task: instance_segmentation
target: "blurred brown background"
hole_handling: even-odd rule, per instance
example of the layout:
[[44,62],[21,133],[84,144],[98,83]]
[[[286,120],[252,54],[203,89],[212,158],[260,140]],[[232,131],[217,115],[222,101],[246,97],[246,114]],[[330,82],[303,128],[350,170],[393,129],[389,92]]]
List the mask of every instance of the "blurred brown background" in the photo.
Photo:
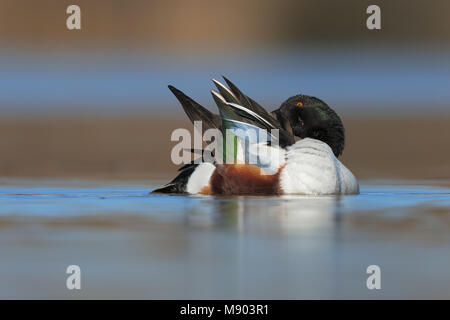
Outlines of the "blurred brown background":
[[[170,152],[175,143],[170,141],[171,130],[182,127],[193,128],[189,121],[179,117],[142,117],[98,118],[94,117],[67,119],[4,119],[0,121],[0,149],[2,153],[0,165],[0,171],[4,177],[72,177],[110,179],[162,179],[175,175],[176,166],[171,163]],[[450,155],[449,140],[449,129],[450,117],[364,118],[355,118],[349,117],[344,119],[347,135],[346,146],[342,160],[359,178],[450,179],[450,167],[448,159]]]
[[[171,130],[180,127],[192,127],[165,85],[173,82],[208,107],[213,105],[209,95],[209,78],[222,73],[228,75],[251,96],[266,106],[278,107],[282,100],[299,91],[321,97],[338,111],[346,125],[347,141],[343,161],[360,178],[450,179],[449,123],[450,45],[449,1],[286,1],[49,1],[0,0],[0,75],[0,177],[67,177],[121,179],[141,179],[166,178],[174,175],[175,166],[170,162],[170,150],[176,144],[170,141]],[[382,31],[370,31],[365,28],[365,10],[369,4],[378,4],[382,10]],[[82,31],[70,31],[65,28],[66,9],[69,4],[79,4],[82,14]]]
[[[155,47],[168,46],[196,50],[198,46],[217,46],[221,49],[238,46],[243,49],[253,45],[264,46],[278,44],[301,44],[307,42],[326,44],[348,42],[373,44],[373,40],[409,43],[417,41],[438,42],[448,41],[450,37],[449,19],[450,3],[445,0],[435,0],[431,2],[422,0],[381,0],[377,1],[361,0],[336,1],[332,0],[293,0],[271,1],[267,0],[225,1],[195,0],[191,1],[179,0],[117,0],[99,1],[81,0],[75,1],[33,0],[0,0],[0,37],[7,43],[17,45],[50,46],[54,49],[65,49],[81,45],[95,47],[113,46],[118,44],[129,47]],[[78,4],[82,10],[82,32],[72,32],[60,27],[65,25],[65,9],[71,4]],[[370,4],[378,4],[382,9],[382,31],[375,34],[364,28],[366,19],[365,10]]]

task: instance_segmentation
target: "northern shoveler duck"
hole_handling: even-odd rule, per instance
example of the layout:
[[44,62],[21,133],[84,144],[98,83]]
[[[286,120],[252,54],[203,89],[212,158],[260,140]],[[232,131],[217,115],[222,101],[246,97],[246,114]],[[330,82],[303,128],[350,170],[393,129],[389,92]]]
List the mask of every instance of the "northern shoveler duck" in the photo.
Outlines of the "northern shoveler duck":
[[317,195],[348,194],[359,194],[359,186],[355,176],[337,158],[343,153],[345,138],[344,128],[340,117],[326,103],[317,98],[301,94],[293,96],[283,102],[279,108],[270,113],[253,100],[244,94],[230,81],[224,77],[229,88],[213,79],[218,91],[211,90],[214,99],[220,111],[220,115],[213,114],[179,90],[170,85],[169,88],[179,101],[191,121],[202,121],[204,131],[211,128],[221,129],[243,125],[264,129],[278,129],[277,144],[266,143],[257,147],[266,149],[268,156],[259,158],[257,164],[239,163],[224,164],[216,162],[189,163],[180,168],[178,176],[167,184],[152,191],[154,193],[248,195],[271,195],[294,194]]

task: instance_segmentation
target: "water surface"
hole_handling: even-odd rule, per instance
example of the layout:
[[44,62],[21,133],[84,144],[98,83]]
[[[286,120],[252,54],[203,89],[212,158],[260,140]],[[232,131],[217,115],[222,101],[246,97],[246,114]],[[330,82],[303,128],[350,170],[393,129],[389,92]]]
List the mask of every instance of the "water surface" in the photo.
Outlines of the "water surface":
[[[414,182],[390,181],[361,181],[361,195],[316,197],[305,196],[261,197],[226,197],[149,195],[149,191],[158,183],[88,182],[82,181],[4,180],[0,181],[0,298],[178,298],[182,299],[213,298],[297,299],[304,298],[450,298],[450,189],[446,181],[418,181]],[[82,290],[69,292],[65,286],[67,265],[78,264],[82,271]],[[382,290],[368,290],[366,286],[366,267],[373,264],[380,265],[382,274]]]

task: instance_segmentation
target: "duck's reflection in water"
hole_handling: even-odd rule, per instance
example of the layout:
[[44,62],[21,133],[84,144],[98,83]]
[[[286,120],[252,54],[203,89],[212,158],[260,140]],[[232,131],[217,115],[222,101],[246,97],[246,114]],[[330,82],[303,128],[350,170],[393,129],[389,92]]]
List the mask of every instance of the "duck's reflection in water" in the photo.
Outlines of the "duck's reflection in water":
[[204,199],[204,201],[197,201],[191,206],[187,208],[186,223],[191,226],[205,227],[215,229],[220,229],[237,232],[243,234],[274,234],[287,235],[291,234],[318,235],[333,235],[339,227],[339,208],[340,198],[336,196],[317,197],[307,196],[285,196],[273,198],[239,196],[241,197],[220,197]]
[[[203,271],[202,277],[197,279],[213,291],[222,286],[225,291],[241,297],[251,295],[262,298],[281,297],[314,297],[331,296],[335,291],[335,245],[339,232],[339,198],[335,197],[285,197],[220,197],[203,199],[187,209],[186,226],[189,230],[207,230],[190,239],[195,239],[188,247],[193,253],[202,248],[202,253],[195,255],[209,258],[198,263]],[[203,242],[199,245],[199,236]]]

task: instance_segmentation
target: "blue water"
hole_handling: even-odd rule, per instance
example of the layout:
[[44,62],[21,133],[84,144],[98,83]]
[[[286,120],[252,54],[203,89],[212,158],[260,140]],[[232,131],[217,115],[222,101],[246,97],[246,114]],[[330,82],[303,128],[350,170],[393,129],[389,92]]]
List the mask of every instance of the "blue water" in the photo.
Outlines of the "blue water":
[[[0,298],[285,298],[450,298],[450,189],[446,181],[362,181],[360,195],[336,197],[287,196],[279,197],[230,197],[153,195],[148,193],[156,184],[112,182],[1,180],[0,188]],[[78,264],[82,271],[82,291],[70,291],[65,288],[66,266]],[[368,290],[366,286],[366,267],[373,264],[381,267],[381,290]]]

